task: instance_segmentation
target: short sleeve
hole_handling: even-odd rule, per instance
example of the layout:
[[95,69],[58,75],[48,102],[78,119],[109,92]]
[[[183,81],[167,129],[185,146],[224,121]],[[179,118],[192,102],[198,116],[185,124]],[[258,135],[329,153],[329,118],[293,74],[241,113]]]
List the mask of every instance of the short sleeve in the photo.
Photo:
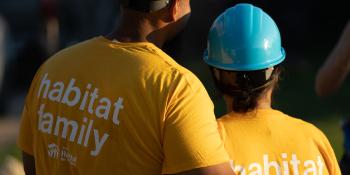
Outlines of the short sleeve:
[[224,148],[223,142],[221,141],[214,113],[214,108],[211,100],[203,86],[198,79],[194,77],[190,78],[185,81],[180,81],[177,85],[176,89],[171,97],[168,109],[166,113],[166,118],[164,131],[163,150],[164,154],[163,171],[164,174],[171,174],[193,169],[215,165],[229,161],[228,155]]
[[35,101],[34,90],[37,88],[38,80],[37,80],[39,75],[40,69],[39,69],[33,80],[30,88],[26,97],[25,104],[22,112],[19,131],[19,135],[17,139],[17,143],[20,149],[28,154],[33,155],[34,155],[34,151],[33,147],[34,141],[34,126],[35,117],[36,113],[32,110],[33,101]]
[[318,141],[321,142],[318,144],[319,148],[319,149],[325,162],[326,167],[330,175],[341,175],[341,173],[338,162],[335,155],[334,151],[330,143],[327,138],[323,133],[323,132],[318,129],[318,134],[320,138]]
[[31,117],[35,117],[31,115],[28,110],[27,104],[25,104],[22,114],[21,120],[20,124],[19,135],[17,142],[20,149],[28,154],[32,155],[34,154],[33,147],[33,134]]

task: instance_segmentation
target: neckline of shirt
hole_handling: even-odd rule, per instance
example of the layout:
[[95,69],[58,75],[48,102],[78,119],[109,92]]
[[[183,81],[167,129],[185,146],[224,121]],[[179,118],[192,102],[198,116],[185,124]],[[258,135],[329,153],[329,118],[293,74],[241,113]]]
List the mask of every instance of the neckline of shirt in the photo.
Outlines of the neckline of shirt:
[[107,39],[106,37],[102,36],[98,36],[97,39],[98,40],[111,44],[116,45],[126,45],[124,46],[133,45],[131,46],[140,45],[144,45],[154,47],[158,48],[152,43],[148,42],[122,42],[121,42],[117,40],[114,39],[114,40]]
[[248,119],[249,118],[261,118],[267,116],[266,114],[274,114],[278,115],[278,113],[282,113],[280,111],[270,108],[268,109],[256,109],[253,111],[245,113],[239,113],[231,112],[226,114],[221,118],[228,117],[234,117],[232,116],[246,118]]

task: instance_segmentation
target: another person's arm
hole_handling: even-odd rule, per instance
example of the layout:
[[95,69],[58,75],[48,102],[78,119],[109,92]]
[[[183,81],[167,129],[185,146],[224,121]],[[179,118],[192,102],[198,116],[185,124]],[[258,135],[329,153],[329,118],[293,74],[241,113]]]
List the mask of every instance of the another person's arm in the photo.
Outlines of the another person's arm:
[[317,95],[322,96],[326,96],[331,94],[337,90],[341,85],[348,74],[350,70],[350,20],[344,30],[342,35],[336,46],[324,64],[320,69],[317,74],[315,88]]
[[4,77],[5,63],[4,53],[5,47],[4,49],[5,42],[4,44],[5,31],[6,33],[5,28],[5,24],[0,14],[0,90],[1,92],[2,85],[3,75]]
[[163,174],[190,175],[230,175],[234,173],[229,164],[229,158],[219,134],[214,112],[214,108],[209,96],[203,86],[197,78],[191,75],[179,81],[179,86],[174,87],[174,91],[171,95],[168,105],[168,109],[165,116],[166,116],[164,129],[163,144],[164,159],[163,166]]

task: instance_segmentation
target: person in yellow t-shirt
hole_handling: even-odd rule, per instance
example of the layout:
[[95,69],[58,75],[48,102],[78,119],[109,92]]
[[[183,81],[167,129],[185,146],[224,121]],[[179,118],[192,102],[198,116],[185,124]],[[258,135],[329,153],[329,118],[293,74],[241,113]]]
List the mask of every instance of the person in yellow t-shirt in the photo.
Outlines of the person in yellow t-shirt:
[[273,19],[261,9],[250,4],[240,4],[228,9],[216,19],[209,33],[208,49],[205,54],[204,60],[210,66],[216,85],[223,94],[229,113],[218,119],[219,129],[227,151],[231,159],[231,166],[237,175],[297,175],[301,174],[326,175],[341,175],[340,170],[333,150],[325,135],[313,125],[304,121],[291,117],[271,107],[271,96],[278,82],[280,71],[280,64],[285,58],[285,52],[281,45],[280,33]]
[[190,13],[190,0],[130,0],[123,3],[120,27],[107,37],[97,37],[68,48],[56,54],[41,66],[34,78],[27,96],[22,117],[18,142],[19,146],[23,151],[23,158],[26,175],[51,175],[108,175],[112,174],[125,175],[190,174],[228,175],[233,173],[229,163],[229,158],[219,134],[211,100],[200,81],[189,71],[179,65],[159,48],[163,43],[177,34],[184,26]]

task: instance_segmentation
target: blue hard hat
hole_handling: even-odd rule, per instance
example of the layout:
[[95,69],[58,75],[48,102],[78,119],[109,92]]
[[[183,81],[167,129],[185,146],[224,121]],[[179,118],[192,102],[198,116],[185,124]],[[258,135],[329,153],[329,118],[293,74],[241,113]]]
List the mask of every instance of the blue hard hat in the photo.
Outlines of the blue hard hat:
[[265,69],[276,65],[282,62],[285,58],[285,52],[281,45],[281,39],[279,30],[272,18],[261,9],[250,4],[242,3],[228,9],[216,19],[211,28],[209,33],[207,49],[204,54],[204,59],[207,64],[216,68],[233,71],[249,71]]

